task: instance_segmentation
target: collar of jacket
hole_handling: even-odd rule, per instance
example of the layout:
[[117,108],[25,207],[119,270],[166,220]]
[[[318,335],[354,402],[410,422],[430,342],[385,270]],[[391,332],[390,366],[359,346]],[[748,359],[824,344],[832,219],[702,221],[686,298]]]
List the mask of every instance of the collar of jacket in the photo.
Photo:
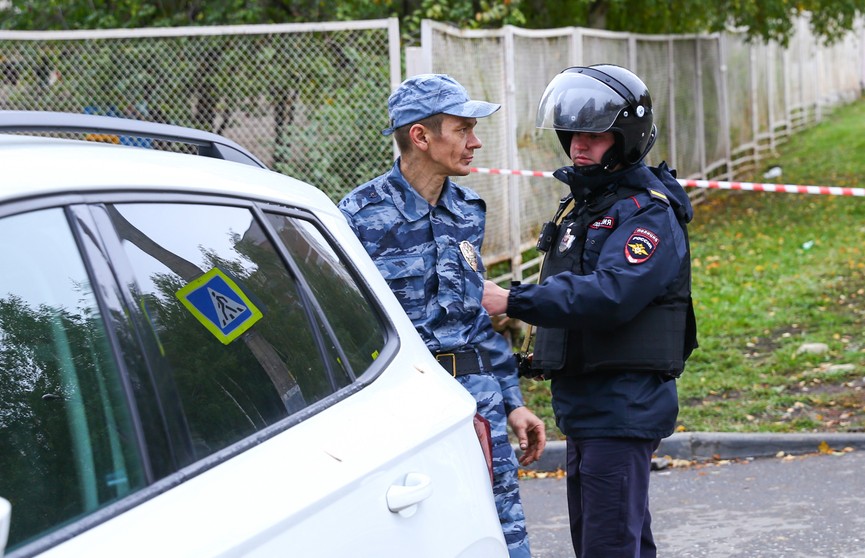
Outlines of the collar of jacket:
[[609,189],[613,189],[622,177],[635,169],[638,165],[633,165],[624,169],[608,173],[586,175],[579,170],[574,166],[567,166],[554,171],[553,176],[568,185],[575,200],[586,200],[590,198],[595,194]]
[[[399,166],[401,160],[397,159],[382,186],[390,189],[390,192],[382,192],[382,194],[389,194],[396,208],[408,222],[414,222],[428,217],[434,206],[430,205],[426,199],[422,197],[404,177]],[[485,202],[473,191],[458,185],[447,177],[438,201],[435,207],[441,207],[447,210],[458,220],[463,220],[468,217],[467,212],[471,206],[479,205],[481,211],[485,210]]]

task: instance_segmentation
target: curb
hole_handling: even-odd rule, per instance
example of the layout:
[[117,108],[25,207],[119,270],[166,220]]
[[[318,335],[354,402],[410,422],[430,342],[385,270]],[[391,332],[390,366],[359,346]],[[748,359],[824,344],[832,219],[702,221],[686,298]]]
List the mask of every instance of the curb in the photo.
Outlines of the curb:
[[[865,450],[865,433],[797,433],[791,434],[757,433],[697,432],[675,433],[667,438],[663,439],[655,455],[694,461],[704,461],[714,459],[724,459],[774,457],[780,452],[791,455],[812,453],[820,451],[820,446],[825,442],[832,450],[839,450],[847,447]],[[566,444],[564,440],[549,441],[540,460],[524,469],[526,470],[547,471],[566,470]],[[515,446],[515,452],[519,453],[519,448]]]

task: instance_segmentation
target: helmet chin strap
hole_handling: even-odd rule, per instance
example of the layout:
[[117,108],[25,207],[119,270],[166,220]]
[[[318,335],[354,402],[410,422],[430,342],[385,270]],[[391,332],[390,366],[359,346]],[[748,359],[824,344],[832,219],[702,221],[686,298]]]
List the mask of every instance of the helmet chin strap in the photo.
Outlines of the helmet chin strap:
[[629,168],[618,168],[622,158],[618,140],[603,156],[600,163],[592,165],[580,166],[575,165],[559,169],[553,173],[554,177],[569,185],[575,199],[586,199],[601,188],[607,187],[615,180],[617,175],[626,172]]
[[573,166],[562,167],[553,173],[554,177],[568,185],[575,199],[580,200],[587,199],[595,193],[609,187],[616,182],[619,176],[629,171],[628,168],[611,171],[604,171],[601,164],[581,167]]
[[612,173],[622,160],[620,152],[621,150],[616,143],[608,149],[602,158],[600,163],[592,165],[580,166],[574,166],[574,170],[578,174],[589,177]]

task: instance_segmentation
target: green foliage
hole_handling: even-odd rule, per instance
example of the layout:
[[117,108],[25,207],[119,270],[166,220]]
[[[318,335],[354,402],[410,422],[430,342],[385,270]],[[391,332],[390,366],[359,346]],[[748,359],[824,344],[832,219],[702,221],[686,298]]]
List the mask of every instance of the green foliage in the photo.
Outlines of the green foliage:
[[552,1],[540,0],[521,0],[519,6],[526,19],[526,27],[540,29],[545,29],[572,26],[578,26],[585,27],[589,25],[589,18],[590,8],[594,4],[593,0]]
[[612,30],[628,31],[653,34],[664,33],[685,34],[714,30],[719,24],[721,28],[727,23],[726,18],[727,12],[721,10],[718,3],[709,3],[696,0],[648,0],[644,1],[634,0],[612,0],[608,2],[607,27]]
[[0,12],[0,29],[76,29],[268,23],[354,20],[393,17],[399,17],[404,38],[410,43],[418,41],[421,19],[449,22],[462,28],[494,28],[506,24],[535,28],[551,28],[569,26],[584,26],[642,33],[692,33],[721,31],[731,27],[743,28],[752,40],[776,40],[785,45],[795,31],[793,23],[802,14],[809,13],[812,31],[830,43],[851,29],[857,17],[863,14],[862,0],[802,0],[796,3],[785,0],[720,0],[716,3],[696,0],[351,0],[340,2],[323,2],[316,0],[290,0],[285,2],[228,0],[213,2],[175,0],[152,3],[135,0],[108,1],[104,0],[11,0],[11,8]]
[[525,26],[527,22],[525,17],[519,9],[519,1],[498,0],[494,1],[481,0],[472,2],[463,0],[422,0],[417,8],[405,14],[401,21],[402,32],[404,37],[419,39],[421,20],[426,19],[447,22],[466,29],[497,28],[507,24],[518,26]]
[[52,0],[12,0],[10,8],[0,13],[0,28],[44,30],[157,27],[197,25],[216,25],[262,23],[267,22],[273,11],[268,9],[267,2],[256,2],[248,3],[241,0],[223,0],[219,2],[185,1],[164,1],[153,3],[136,0],[109,1],[105,0],[70,1]]
[[830,43],[840,38],[847,31],[851,29],[856,18],[863,13],[863,4],[855,0],[802,0],[798,2],[789,2],[785,0],[776,0],[769,2],[755,0],[744,2],[737,0],[725,0],[707,5],[714,8],[710,30],[722,31],[727,25],[745,28],[749,37],[767,40],[775,40],[785,46],[795,31],[793,21],[802,15],[810,15],[810,26],[815,35]]
[[11,0],[9,8],[0,12],[0,28],[41,30],[127,28],[178,26],[361,20],[394,17],[400,18],[407,33],[416,38],[422,18],[450,22],[466,28],[497,27],[503,24],[523,25],[525,20],[517,7],[520,1],[502,0],[406,0],[352,0],[337,2],[323,2],[316,0],[296,0],[283,2],[228,0],[213,2],[175,0],[152,3],[135,0],[108,1],[104,0],[71,1],[45,0]]
[[543,28],[573,26],[585,26],[620,31],[653,34],[681,34],[723,31],[729,28],[742,28],[751,40],[774,40],[786,45],[795,30],[794,21],[803,14],[810,14],[811,31],[829,43],[838,39],[853,27],[856,17],[862,15],[864,6],[858,0],[805,0],[798,2],[783,0],[721,0],[717,2],[705,2],[700,0],[523,0],[519,5],[526,18],[528,28]]

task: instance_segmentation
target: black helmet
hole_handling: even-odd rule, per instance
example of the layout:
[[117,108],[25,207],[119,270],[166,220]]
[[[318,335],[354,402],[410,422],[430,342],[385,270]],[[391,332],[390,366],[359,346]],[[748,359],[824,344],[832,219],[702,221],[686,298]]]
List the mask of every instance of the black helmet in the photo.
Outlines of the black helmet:
[[566,153],[569,157],[572,132],[599,132],[613,131],[617,143],[610,154],[614,158],[613,165],[622,162],[628,166],[635,164],[643,159],[654,143],[656,131],[653,121],[652,101],[647,88],[641,79],[625,68],[610,64],[602,64],[586,67],[570,67],[557,74],[547,87],[540,101],[536,123],[537,128],[555,129]]

